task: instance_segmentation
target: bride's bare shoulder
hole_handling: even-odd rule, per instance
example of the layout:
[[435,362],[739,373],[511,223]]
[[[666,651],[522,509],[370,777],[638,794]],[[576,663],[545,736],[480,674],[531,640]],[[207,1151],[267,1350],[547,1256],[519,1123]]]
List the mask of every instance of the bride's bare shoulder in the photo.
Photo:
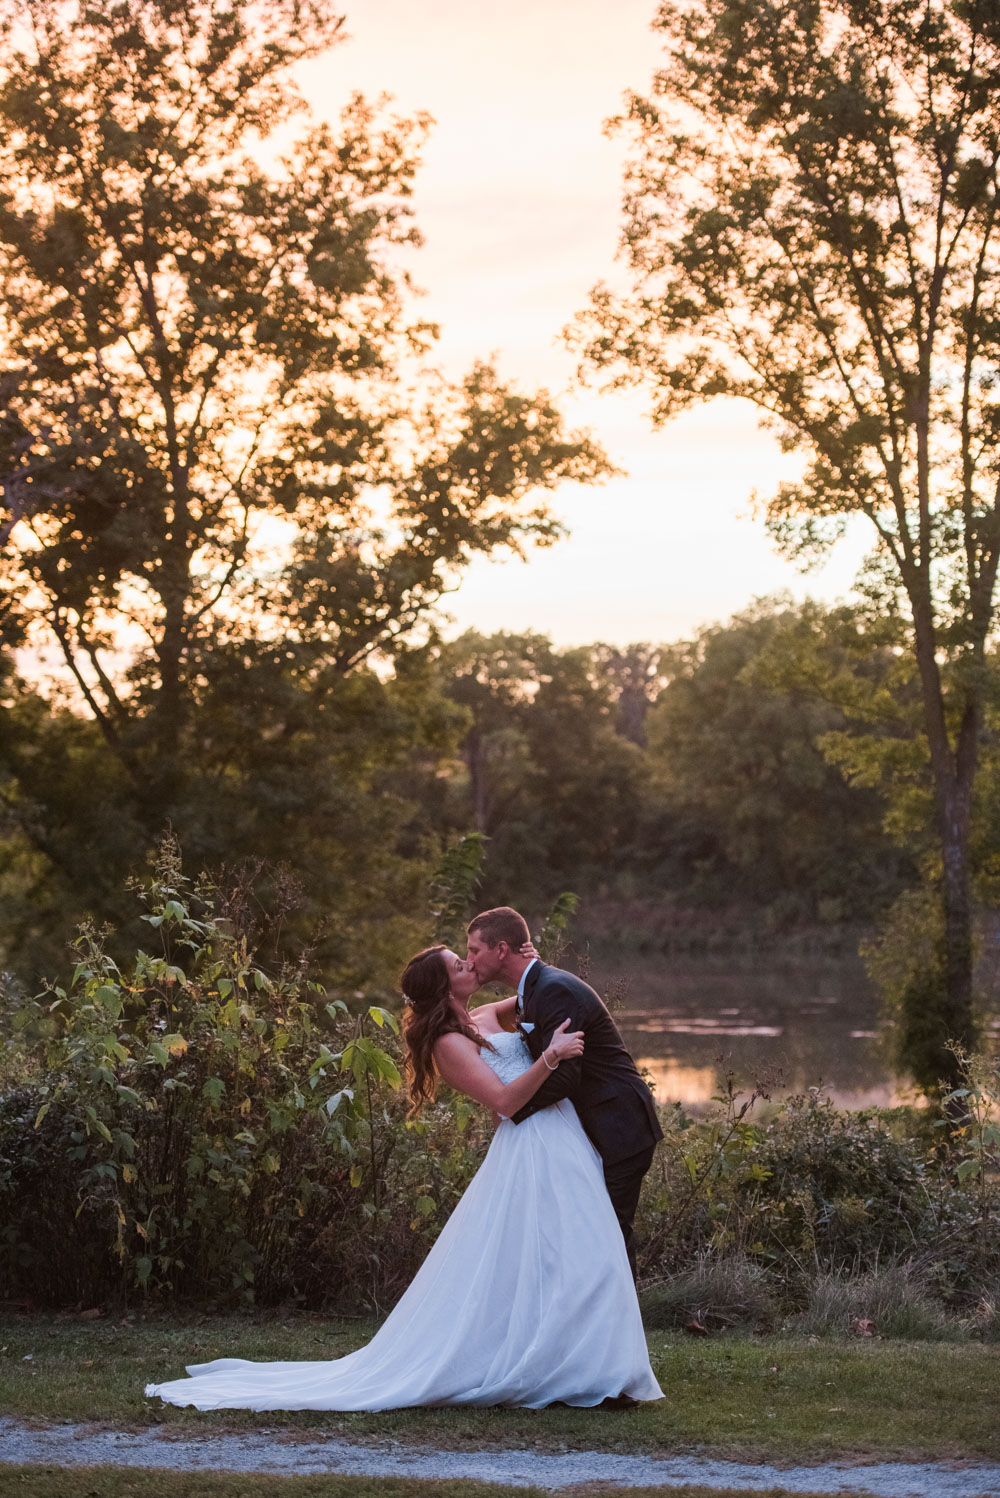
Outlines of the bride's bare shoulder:
[[451,1084],[463,1089],[471,1077],[477,1073],[482,1064],[480,1047],[468,1036],[457,1031],[442,1034],[434,1044],[433,1051],[434,1064],[440,1075]]
[[458,1030],[446,1032],[438,1037],[434,1043],[433,1050],[436,1055],[440,1050],[445,1053],[458,1052],[469,1049],[476,1050],[475,1042]]
[[479,1056],[480,1048],[471,1037],[458,1031],[449,1031],[439,1037],[434,1043],[433,1054],[436,1062],[462,1059]]

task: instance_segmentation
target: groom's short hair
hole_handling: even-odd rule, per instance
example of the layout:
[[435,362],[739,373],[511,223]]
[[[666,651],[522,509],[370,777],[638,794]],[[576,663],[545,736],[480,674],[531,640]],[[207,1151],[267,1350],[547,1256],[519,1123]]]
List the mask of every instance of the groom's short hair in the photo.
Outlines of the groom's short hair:
[[472,920],[467,929],[467,934],[477,933],[488,948],[495,949],[502,940],[516,953],[522,945],[530,940],[529,928],[524,918],[511,907],[498,907],[479,914]]

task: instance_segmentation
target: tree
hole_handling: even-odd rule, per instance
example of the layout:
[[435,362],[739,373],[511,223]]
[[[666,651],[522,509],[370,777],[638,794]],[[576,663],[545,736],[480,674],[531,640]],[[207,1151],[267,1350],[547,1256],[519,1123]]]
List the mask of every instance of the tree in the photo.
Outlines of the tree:
[[809,603],[796,607],[784,600],[762,599],[724,625],[711,626],[662,653],[661,668],[670,676],[648,717],[650,772],[659,807],[649,823],[661,858],[657,879],[717,907],[734,902],[789,920],[868,921],[896,895],[910,864],[882,829],[887,805],[880,791],[859,777],[850,783],[830,759],[858,749],[857,729],[849,726],[830,683],[845,691],[841,678],[849,675],[857,696],[864,671],[872,681],[870,706],[881,705],[878,644],[869,641],[866,660],[853,659],[843,643],[853,621]]
[[664,0],[656,19],[668,55],[647,97],[633,97],[627,116],[636,144],[627,184],[624,243],[633,289],[620,298],[600,287],[579,331],[587,366],[648,390],[659,423],[695,402],[725,395],[749,400],[805,460],[802,479],[782,485],[762,509],[785,550],[804,558],[834,541],[853,514],[870,522],[875,546],[867,578],[885,610],[902,614],[920,685],[923,733],[932,772],[943,932],[934,982],[937,1036],[971,1046],[974,1028],[969,846],[974,781],[982,736],[1000,540],[1000,408],[996,396],[1000,263],[998,220],[1000,14],[992,0]]
[[467,725],[458,745],[459,761],[445,777],[435,767],[425,779],[422,796],[432,826],[460,830],[471,825],[487,836],[482,899],[496,903],[519,901],[537,910],[568,888],[587,895],[627,874],[635,858],[644,777],[641,750],[616,730],[616,693],[608,678],[601,647],[556,648],[546,637],[533,633],[483,636],[472,631],[434,649],[435,667],[442,694],[465,711]]
[[622,647],[599,643],[594,648],[595,660],[615,696],[617,727],[623,736],[641,747],[646,745],[646,724],[649,711],[665,683],[663,672],[663,647],[641,642]]
[[[566,480],[594,481],[608,464],[587,437],[568,432],[549,398],[513,391],[484,363],[451,386],[425,368],[435,329],[416,319],[399,249],[418,242],[408,202],[427,120],[400,120],[356,97],[336,128],[313,124],[276,160],[271,137],[304,113],[290,70],[340,40],[340,19],[321,3],[188,0],[0,0],[3,52],[0,62],[0,312],[5,338],[0,363],[0,563],[6,643],[55,650],[101,740],[118,803],[149,845],[169,819],[188,850],[206,803],[232,828],[250,820],[255,774],[269,763],[278,777],[307,756],[316,725],[352,711],[366,689],[343,686],[373,655],[398,653],[472,555],[548,543],[559,534],[544,493]],[[50,835],[53,822],[37,784],[32,816],[18,819],[22,835]],[[344,807],[360,787],[342,785]]]
[[[513,394],[483,365],[455,390],[428,380],[426,398],[411,399],[403,383],[434,332],[407,315],[407,277],[391,267],[396,247],[416,240],[407,203],[425,121],[383,120],[360,98],[350,106],[338,132],[314,126],[271,173],[250,150],[301,109],[289,69],[338,39],[339,21],[320,6],[177,4],[170,0],[69,7],[57,0],[9,0],[0,102],[4,134],[0,238],[6,342],[2,393],[6,579],[21,628],[44,623],[104,735],[127,763],[135,746],[126,729],[141,715],[161,760],[180,739],[198,680],[198,660],[222,630],[313,637],[340,672],[406,633],[473,552],[552,539],[558,529],[532,494],[564,479],[597,477],[605,460],[589,442],[567,435],[551,402]],[[262,518],[287,524],[294,563],[275,580],[259,562]],[[114,668],[123,649],[133,656],[126,678]]]

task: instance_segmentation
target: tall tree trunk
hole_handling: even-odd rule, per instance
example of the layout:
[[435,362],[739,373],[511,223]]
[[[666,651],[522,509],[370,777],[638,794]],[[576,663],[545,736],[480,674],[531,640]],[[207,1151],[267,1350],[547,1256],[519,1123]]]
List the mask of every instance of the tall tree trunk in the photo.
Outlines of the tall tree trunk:
[[929,1028],[926,1015],[919,1016],[919,1032],[937,1037],[929,1043],[918,1080],[924,1087],[943,1082],[948,1088],[960,1085],[959,1064],[946,1047],[950,1040],[965,1049],[973,1049],[976,1038],[973,979],[973,936],[969,849],[973,784],[977,765],[980,717],[979,684],[972,683],[954,749],[949,738],[929,595],[919,588],[911,590],[917,658],[932,771],[936,820],[941,859],[941,893],[943,929],[939,985],[924,982],[921,987],[925,1003],[938,1002],[937,1024]]
[[168,533],[164,540],[161,562],[160,596],[163,607],[162,627],[157,650],[159,681],[151,723],[155,744],[157,814],[161,821],[169,820],[179,797],[183,781],[183,730],[188,708],[184,666],[184,658],[188,643],[187,633],[190,586],[190,557],[187,536],[176,537]]
[[[943,872],[942,891],[944,926],[944,984],[947,1006],[943,1019],[945,1038],[955,1041],[964,1049],[970,1049],[975,1045],[976,1031],[974,1015],[972,907],[969,872],[969,831],[970,789],[955,784],[945,799],[940,817]],[[952,1057],[944,1081],[958,1086],[959,1074],[956,1061]]]
[[488,758],[484,734],[475,724],[466,736],[463,752],[469,775],[474,827],[479,832],[486,832],[489,818]]

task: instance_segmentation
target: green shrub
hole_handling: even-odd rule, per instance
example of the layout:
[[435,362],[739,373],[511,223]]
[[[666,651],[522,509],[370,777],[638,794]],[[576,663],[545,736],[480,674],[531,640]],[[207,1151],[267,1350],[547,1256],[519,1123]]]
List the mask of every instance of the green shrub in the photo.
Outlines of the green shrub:
[[[955,1123],[910,1110],[839,1112],[817,1093],[795,1097],[758,1116],[747,1105],[760,1095],[740,1095],[729,1078],[712,1116],[694,1122],[677,1109],[665,1117],[666,1138],[644,1186],[639,1215],[640,1269],[650,1313],[657,1325],[673,1324],[692,1305],[749,1324],[765,1316],[764,1303],[776,1304],[784,1315],[808,1312],[825,1325],[872,1318],[896,1335],[938,1336],[945,1311],[967,1315],[1000,1273],[1000,1236],[990,1134],[979,1068],[970,1070],[970,1121]],[[894,1294],[897,1301],[866,1318],[854,1291],[862,1299]],[[760,1267],[753,1295],[746,1271],[748,1261]],[[985,1336],[991,1321],[985,1309],[980,1314]]]
[[17,1008],[7,1026],[3,1074],[22,1079],[5,1092],[0,1109],[0,1293],[54,1304],[143,1294],[219,1299],[356,1298],[380,1284],[384,1175],[400,1131],[384,1101],[400,1081],[394,1058],[381,1039],[397,1022],[377,1005],[353,1015],[296,967],[267,973],[242,937],[218,913],[213,889],[193,889],[181,874],[175,847],[166,846],[153,884],[143,897],[156,953],[139,951],[126,971],[115,965],[95,931],[81,933],[72,980]]
[[[838,1112],[828,1100],[814,1093],[788,1100],[771,1123],[752,1142],[746,1175],[734,1183],[732,1217],[739,1231],[763,1257],[791,1264],[807,1264],[823,1275],[864,1268],[884,1259],[911,1255],[930,1227],[937,1232],[940,1219],[928,1180],[929,1160],[925,1146],[909,1137],[897,1137],[877,1112]],[[749,1225],[740,1221],[746,1213],[753,1219]]]
[[[407,1285],[482,1160],[492,1130],[485,1110],[447,1092],[415,1122],[406,1121],[394,1016],[362,994],[334,997],[297,966],[268,971],[239,923],[225,919],[214,891],[182,877],[176,848],[167,845],[142,905],[154,948],[117,967],[96,931],[81,933],[72,980],[0,1012],[0,1298],[58,1305],[150,1298],[217,1304],[292,1302],[342,1311],[388,1308]],[[962,1057],[968,1084],[950,1100],[964,1111],[936,1120],[926,1111],[840,1113],[815,1092],[762,1110],[766,1087],[744,1095],[727,1076],[714,1115],[695,1121],[676,1109],[664,1117],[666,1137],[644,1185],[638,1218],[645,1313],[651,1325],[762,1326],[792,1317],[817,1333],[871,1320],[882,1335],[941,1336],[945,1325],[991,1341],[1000,1338],[995,1286],[1000,1278],[995,1065]],[[469,842],[452,851],[435,886],[434,919],[454,925],[461,904],[455,885],[473,882],[482,846]]]

